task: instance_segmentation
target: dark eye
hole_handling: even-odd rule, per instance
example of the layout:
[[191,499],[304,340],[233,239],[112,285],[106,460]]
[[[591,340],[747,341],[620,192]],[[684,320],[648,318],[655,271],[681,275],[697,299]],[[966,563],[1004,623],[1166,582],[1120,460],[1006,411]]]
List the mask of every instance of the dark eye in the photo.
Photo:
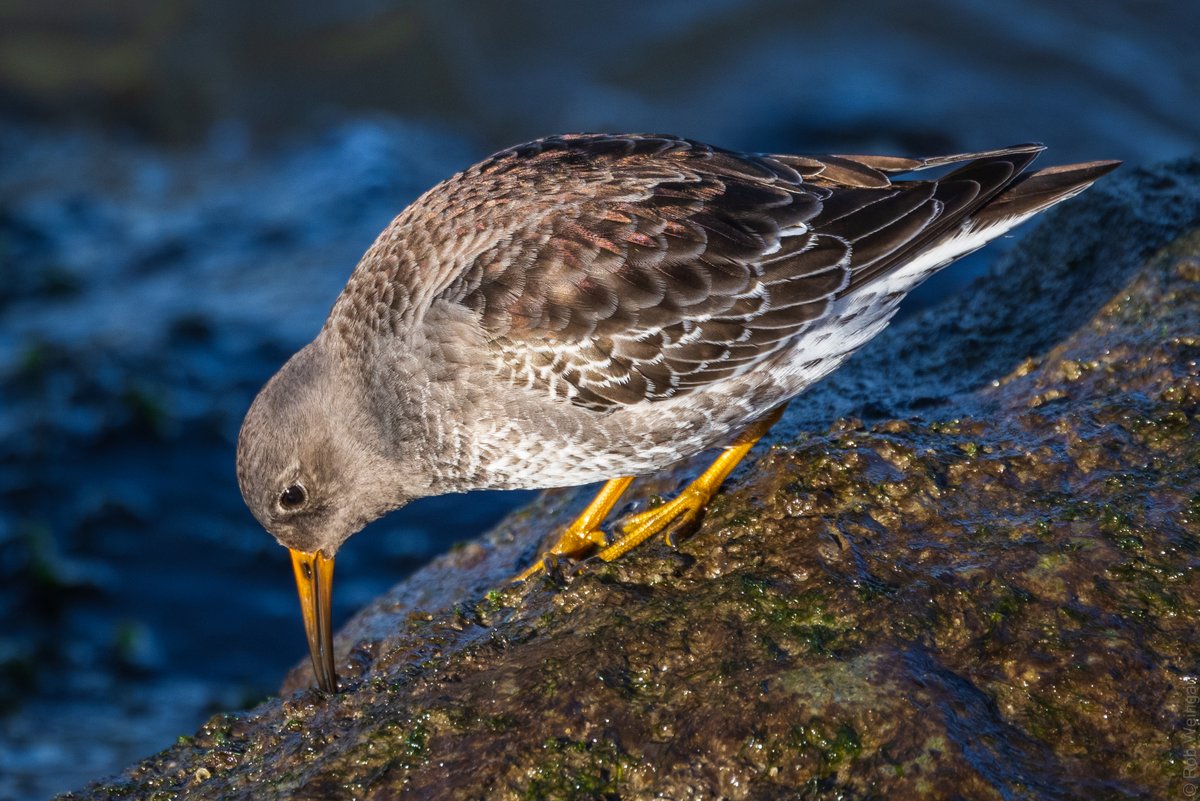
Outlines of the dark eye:
[[303,486],[299,484],[292,484],[283,490],[279,498],[279,505],[285,510],[295,510],[301,507],[307,501],[307,493]]

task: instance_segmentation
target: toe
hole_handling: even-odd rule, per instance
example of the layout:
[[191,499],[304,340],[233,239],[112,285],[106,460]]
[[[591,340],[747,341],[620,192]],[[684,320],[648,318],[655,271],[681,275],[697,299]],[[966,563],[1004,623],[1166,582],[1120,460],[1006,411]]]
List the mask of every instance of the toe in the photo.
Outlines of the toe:
[[539,559],[523,571],[511,579],[508,583],[513,584],[522,583],[528,580],[540,572],[544,569],[544,559]]
[[679,540],[683,537],[693,532],[702,519],[705,505],[701,504],[697,506],[690,506],[683,510],[671,521],[667,524],[663,532],[664,542],[673,549],[677,548]]
[[609,539],[605,532],[598,528],[594,528],[585,535],[586,541],[596,548],[601,549],[605,548],[609,543]]

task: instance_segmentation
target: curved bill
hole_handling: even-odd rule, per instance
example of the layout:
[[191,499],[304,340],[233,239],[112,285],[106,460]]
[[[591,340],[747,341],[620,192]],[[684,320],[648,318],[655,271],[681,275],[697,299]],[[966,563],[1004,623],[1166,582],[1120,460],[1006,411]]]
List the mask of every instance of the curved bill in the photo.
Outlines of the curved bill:
[[320,552],[310,553],[289,549],[293,565],[312,662],[319,686],[324,692],[337,693],[337,682],[332,651],[333,639],[331,616],[331,601],[334,560]]

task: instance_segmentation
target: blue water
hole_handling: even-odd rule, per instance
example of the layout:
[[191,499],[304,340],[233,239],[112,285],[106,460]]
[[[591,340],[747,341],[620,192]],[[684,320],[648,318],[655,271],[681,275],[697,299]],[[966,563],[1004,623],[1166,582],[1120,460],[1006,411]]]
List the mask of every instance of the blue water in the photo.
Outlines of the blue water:
[[[130,118],[114,124],[106,111],[80,121],[3,104],[5,74],[0,73],[0,661],[0,799],[40,798],[111,772],[189,732],[213,711],[243,707],[273,692],[305,649],[287,556],[244,511],[232,472],[237,428],[253,394],[287,356],[314,334],[357,258],[391,217],[426,187],[498,147],[545,133],[569,130],[662,130],[753,150],[933,153],[1040,139],[1053,146],[1046,162],[1111,157],[1148,161],[1182,155],[1200,143],[1200,66],[1192,39],[1200,25],[1194,3],[966,2],[838,4],[720,1],[590,5],[517,3],[484,12],[433,0],[406,5],[398,42],[299,73],[286,49],[255,61],[245,25],[205,23],[206,52],[173,66],[181,83],[212,73],[212,59],[228,59],[244,73],[207,93],[203,134],[165,144]],[[475,536],[528,495],[507,492],[423,500],[370,527],[339,554],[335,617],[340,621],[436,553]],[[1009,245],[1002,240],[922,288],[909,305],[931,303],[960,287]],[[269,39],[332,23],[304,4],[259,34]],[[147,116],[169,110],[169,91],[134,101]],[[365,2],[339,12],[361,22],[384,12]],[[231,20],[258,13],[223,7]]]

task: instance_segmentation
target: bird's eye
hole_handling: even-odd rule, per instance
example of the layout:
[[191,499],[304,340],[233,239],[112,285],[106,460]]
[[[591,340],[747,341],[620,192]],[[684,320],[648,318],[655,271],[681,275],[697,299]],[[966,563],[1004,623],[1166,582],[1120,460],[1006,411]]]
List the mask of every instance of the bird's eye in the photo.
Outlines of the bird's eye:
[[279,498],[280,507],[285,510],[291,511],[300,508],[307,501],[307,493],[303,486],[299,484],[292,484],[283,490]]

